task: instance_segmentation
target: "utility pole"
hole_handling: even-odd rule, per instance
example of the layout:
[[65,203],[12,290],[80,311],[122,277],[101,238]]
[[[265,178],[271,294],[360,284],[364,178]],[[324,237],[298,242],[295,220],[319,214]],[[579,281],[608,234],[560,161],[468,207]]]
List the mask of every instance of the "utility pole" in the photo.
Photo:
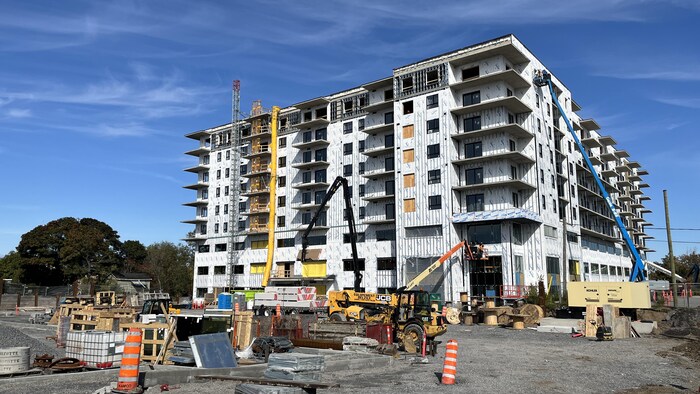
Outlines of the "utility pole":
[[666,226],[668,247],[669,251],[669,256],[671,268],[671,277],[673,300],[673,304],[674,308],[677,307],[677,291],[676,276],[675,261],[673,252],[673,248],[671,234],[670,216],[669,214],[668,201],[667,190],[663,190],[665,212]]

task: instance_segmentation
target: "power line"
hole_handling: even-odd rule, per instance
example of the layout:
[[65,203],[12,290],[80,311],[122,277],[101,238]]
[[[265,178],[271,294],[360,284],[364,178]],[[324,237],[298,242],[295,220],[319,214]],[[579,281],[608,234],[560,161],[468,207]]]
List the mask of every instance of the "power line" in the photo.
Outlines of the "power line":
[[[700,231],[700,228],[671,228],[671,230],[678,231]],[[645,229],[662,230],[666,230],[666,228],[664,227],[645,227]]]
[[[692,244],[700,244],[700,241],[673,241],[673,243],[677,243]],[[648,242],[667,242],[667,240],[651,239],[649,240],[646,241]]]

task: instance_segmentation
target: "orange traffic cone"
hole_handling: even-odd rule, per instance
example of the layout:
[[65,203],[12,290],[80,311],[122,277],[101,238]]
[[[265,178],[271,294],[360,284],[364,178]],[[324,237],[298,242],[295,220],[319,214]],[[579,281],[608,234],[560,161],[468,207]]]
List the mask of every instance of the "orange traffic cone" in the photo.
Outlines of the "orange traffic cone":
[[121,367],[119,372],[118,381],[116,388],[112,390],[113,393],[130,394],[142,393],[143,391],[138,385],[140,356],[142,339],[142,331],[137,328],[131,328],[127,334],[126,340],[122,357]]
[[278,304],[276,306],[276,316],[281,316],[281,306],[282,305]]
[[457,354],[458,344],[456,340],[449,340],[447,343],[442,375],[441,383],[450,385],[455,384],[456,372],[457,358]]

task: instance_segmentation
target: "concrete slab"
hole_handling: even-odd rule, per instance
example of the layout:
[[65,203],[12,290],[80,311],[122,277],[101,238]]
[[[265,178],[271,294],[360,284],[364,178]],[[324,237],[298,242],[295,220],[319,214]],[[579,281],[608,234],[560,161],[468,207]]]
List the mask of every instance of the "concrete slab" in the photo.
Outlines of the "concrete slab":
[[642,334],[651,334],[653,330],[657,328],[658,326],[657,322],[656,321],[650,322],[632,321],[631,324],[634,329],[641,335]]
[[545,326],[568,327],[578,330],[579,329],[581,320],[577,319],[563,319],[559,318],[545,317],[540,320],[540,327]]
[[555,333],[570,334],[576,332],[576,329],[573,328],[568,326],[538,326],[537,328],[537,332]]

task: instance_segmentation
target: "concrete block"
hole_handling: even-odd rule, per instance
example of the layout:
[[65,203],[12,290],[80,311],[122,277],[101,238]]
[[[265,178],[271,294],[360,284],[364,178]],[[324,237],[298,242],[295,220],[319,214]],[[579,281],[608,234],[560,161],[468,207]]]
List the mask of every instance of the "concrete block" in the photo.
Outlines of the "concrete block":
[[576,332],[576,329],[573,328],[569,326],[538,326],[537,328],[537,332],[555,333],[570,334]]
[[613,338],[618,339],[626,339],[630,337],[630,329],[631,321],[629,317],[625,316],[621,316],[614,318],[612,327],[613,331]]
[[657,321],[651,322],[631,321],[631,325],[640,335],[643,334],[651,334],[653,330],[657,328],[658,326]]
[[577,330],[580,326],[580,319],[563,319],[557,318],[548,317],[540,319],[540,326],[549,326],[568,327],[573,328]]

